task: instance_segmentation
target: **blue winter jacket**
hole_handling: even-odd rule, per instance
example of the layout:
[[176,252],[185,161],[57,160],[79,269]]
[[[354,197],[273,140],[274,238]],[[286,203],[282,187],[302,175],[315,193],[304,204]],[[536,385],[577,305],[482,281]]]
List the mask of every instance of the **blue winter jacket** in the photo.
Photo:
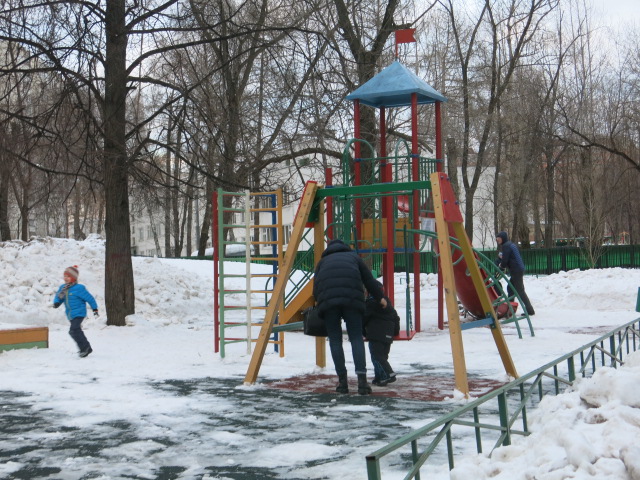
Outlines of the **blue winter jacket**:
[[501,232],[496,236],[502,239],[501,251],[502,255],[499,264],[499,268],[508,268],[509,272],[516,273],[525,271],[525,266],[517,246],[511,241],[510,241],[506,232]]
[[79,317],[86,318],[86,302],[90,305],[93,310],[97,310],[98,306],[96,301],[83,284],[74,283],[66,292],[64,300],[59,298],[59,294],[66,284],[60,286],[54,298],[53,302],[56,306],[64,302],[66,315],[69,320]]

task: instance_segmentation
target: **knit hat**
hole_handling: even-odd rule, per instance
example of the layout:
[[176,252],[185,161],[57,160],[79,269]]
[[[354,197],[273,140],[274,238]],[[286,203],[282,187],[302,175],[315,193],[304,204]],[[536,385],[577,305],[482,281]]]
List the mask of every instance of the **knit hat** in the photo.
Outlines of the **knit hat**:
[[68,267],[64,270],[64,274],[66,274],[73,278],[76,282],[78,280],[79,274],[78,265]]

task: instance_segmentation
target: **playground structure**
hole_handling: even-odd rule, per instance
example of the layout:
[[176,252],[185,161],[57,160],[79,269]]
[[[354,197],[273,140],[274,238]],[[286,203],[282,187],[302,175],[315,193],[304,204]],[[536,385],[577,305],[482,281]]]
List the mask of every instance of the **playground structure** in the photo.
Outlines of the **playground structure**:
[[[405,294],[407,311],[402,339],[410,340],[421,329],[420,300],[420,253],[436,239],[440,263],[438,275],[438,327],[444,328],[444,304],[446,300],[457,388],[465,394],[469,393],[461,334],[462,330],[479,326],[489,326],[507,373],[517,378],[499,323],[514,322],[521,336],[518,319],[527,318],[532,336],[533,330],[528,316],[521,317],[516,314],[517,300],[506,296],[499,280],[499,272],[492,261],[473,250],[462,224],[462,216],[443,168],[440,107],[444,97],[396,61],[346,98],[354,101],[355,137],[346,143],[339,173],[326,169],[324,187],[309,181],[302,196],[286,251],[283,247],[281,213],[275,205],[273,225],[246,224],[247,280],[245,292],[225,288],[226,273],[216,270],[216,335],[230,327],[245,326],[248,330],[247,338],[239,339],[222,334],[215,339],[223,354],[225,342],[244,341],[256,344],[244,383],[255,383],[267,344],[274,343],[282,356],[284,349],[284,331],[300,328],[301,311],[314,302],[312,295],[313,267],[319,260],[326,241],[336,237],[342,239],[374,267],[379,265],[387,296],[395,299],[394,280],[398,260],[406,274]],[[399,141],[388,157],[386,139],[386,110],[390,107],[411,107],[411,142]],[[217,252],[226,250],[228,229],[238,227],[223,214],[235,210],[233,202],[224,203],[226,193],[219,191],[214,199],[214,265],[223,264]],[[421,157],[418,144],[418,106],[422,104],[435,104],[435,158]],[[260,245],[273,241],[272,272],[264,275],[265,287],[255,288],[251,280],[256,278],[249,270],[250,260],[266,260],[249,254],[251,245]],[[379,156],[372,145],[360,138],[360,105],[378,108],[380,123]],[[247,294],[246,318],[238,322],[227,322],[223,315],[227,307],[225,295]],[[250,294],[265,294],[265,303],[257,307],[264,311],[262,322],[255,322],[250,313],[253,306]],[[249,230],[265,228],[274,232],[274,239],[250,241]],[[325,367],[325,338],[317,338],[316,343],[316,364]],[[459,319],[458,300],[475,320],[463,323]],[[244,206],[245,219],[261,209]],[[303,255],[298,255],[300,245],[306,241],[310,245]],[[255,340],[249,331],[252,326],[261,328]]]

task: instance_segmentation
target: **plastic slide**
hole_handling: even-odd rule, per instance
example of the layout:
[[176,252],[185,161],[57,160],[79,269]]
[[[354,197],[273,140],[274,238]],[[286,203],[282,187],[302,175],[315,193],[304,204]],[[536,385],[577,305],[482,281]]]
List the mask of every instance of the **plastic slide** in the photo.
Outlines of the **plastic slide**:
[[[452,248],[452,258],[455,284],[458,298],[460,302],[469,313],[477,318],[486,318],[486,313],[483,308],[470,275],[469,275],[466,261],[463,257],[462,251],[458,248]],[[503,303],[495,307],[496,313],[498,318],[504,318],[509,312],[509,304]],[[490,301],[493,303],[500,297],[494,286],[488,286],[487,289]],[[480,271],[485,281],[490,277],[484,269],[480,268]],[[449,236],[454,237],[452,227],[449,225]],[[511,305],[514,310],[518,307],[517,303],[512,302]],[[477,254],[473,253],[478,259]]]
[[[485,318],[487,314],[483,310],[481,303],[472,281],[471,277],[468,273],[467,264],[460,248],[452,248],[452,257],[454,277],[458,299],[469,313],[477,318]],[[409,196],[398,196],[397,206],[399,211],[408,212],[410,203]],[[495,308],[496,312],[498,318],[504,318],[509,312],[509,305],[503,303]],[[491,286],[487,288],[490,300],[493,304],[499,297],[495,287]],[[480,272],[485,280],[490,278],[486,271],[480,268]],[[518,308],[518,304],[512,301],[511,305],[514,311]],[[451,225],[449,227],[449,236],[454,237]],[[436,241],[435,247],[437,252],[438,245]]]

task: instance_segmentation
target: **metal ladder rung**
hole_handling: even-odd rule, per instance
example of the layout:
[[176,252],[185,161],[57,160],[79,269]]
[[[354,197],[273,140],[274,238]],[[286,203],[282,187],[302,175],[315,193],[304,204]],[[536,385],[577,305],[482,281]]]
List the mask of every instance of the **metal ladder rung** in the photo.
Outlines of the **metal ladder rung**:
[[226,344],[229,343],[236,343],[245,342],[248,340],[245,338],[228,338],[226,339],[222,342]]
[[[277,228],[279,234],[282,230],[282,194],[280,190],[272,192],[225,192],[218,189],[217,211],[218,217],[218,244],[222,253],[219,258],[220,262],[233,261],[247,263],[246,272],[223,273],[225,268],[220,266],[216,287],[220,294],[219,308],[221,312],[221,330],[228,328],[238,328],[235,334],[243,335],[243,338],[232,337],[220,338],[221,343],[255,342],[252,331],[263,324],[253,322],[262,321],[263,312],[268,309],[267,298],[273,294],[273,290],[268,289],[278,277],[278,273],[252,273],[248,262],[264,263],[268,267],[267,272],[277,269],[283,259],[281,250],[282,240],[278,234],[278,241],[259,241],[261,234],[255,242],[250,238],[249,229],[259,229],[263,232],[270,228]],[[231,230],[246,230],[246,241],[225,241]],[[270,256],[262,256],[259,250],[262,245],[265,250],[271,251],[273,246],[277,246],[281,258]],[[234,245],[241,250],[240,256],[224,254],[226,245]],[[263,220],[269,224],[250,225],[254,221],[260,212],[266,212]],[[247,296],[247,305],[225,305],[225,302],[236,303],[243,295]],[[226,223],[223,216],[228,212],[233,214],[232,223]],[[237,321],[225,321],[224,310],[229,311],[229,319]],[[232,204],[228,207],[222,206],[223,200]],[[241,332],[243,328],[247,330],[246,338]],[[257,311],[252,320],[251,310]],[[265,298],[256,301],[260,295]],[[245,214],[240,217],[234,213]],[[233,298],[233,294],[242,296]],[[251,288],[258,287],[257,291]]]
[[[227,309],[233,309],[237,310],[242,309],[246,309],[249,307],[245,306],[229,306],[225,305],[224,308]],[[253,310],[264,310],[268,307],[266,306],[260,306],[252,305],[251,308]],[[227,323],[229,322],[224,322]]]
[[[246,327],[248,323],[244,322],[225,322],[225,328],[236,327]],[[259,323],[252,323],[254,322],[250,323],[250,326],[255,327],[259,327],[263,324]]]
[[277,207],[265,207],[261,208],[252,208],[251,207],[250,212],[277,212]]
[[246,274],[219,274],[220,277],[231,278],[245,278],[246,276]]

